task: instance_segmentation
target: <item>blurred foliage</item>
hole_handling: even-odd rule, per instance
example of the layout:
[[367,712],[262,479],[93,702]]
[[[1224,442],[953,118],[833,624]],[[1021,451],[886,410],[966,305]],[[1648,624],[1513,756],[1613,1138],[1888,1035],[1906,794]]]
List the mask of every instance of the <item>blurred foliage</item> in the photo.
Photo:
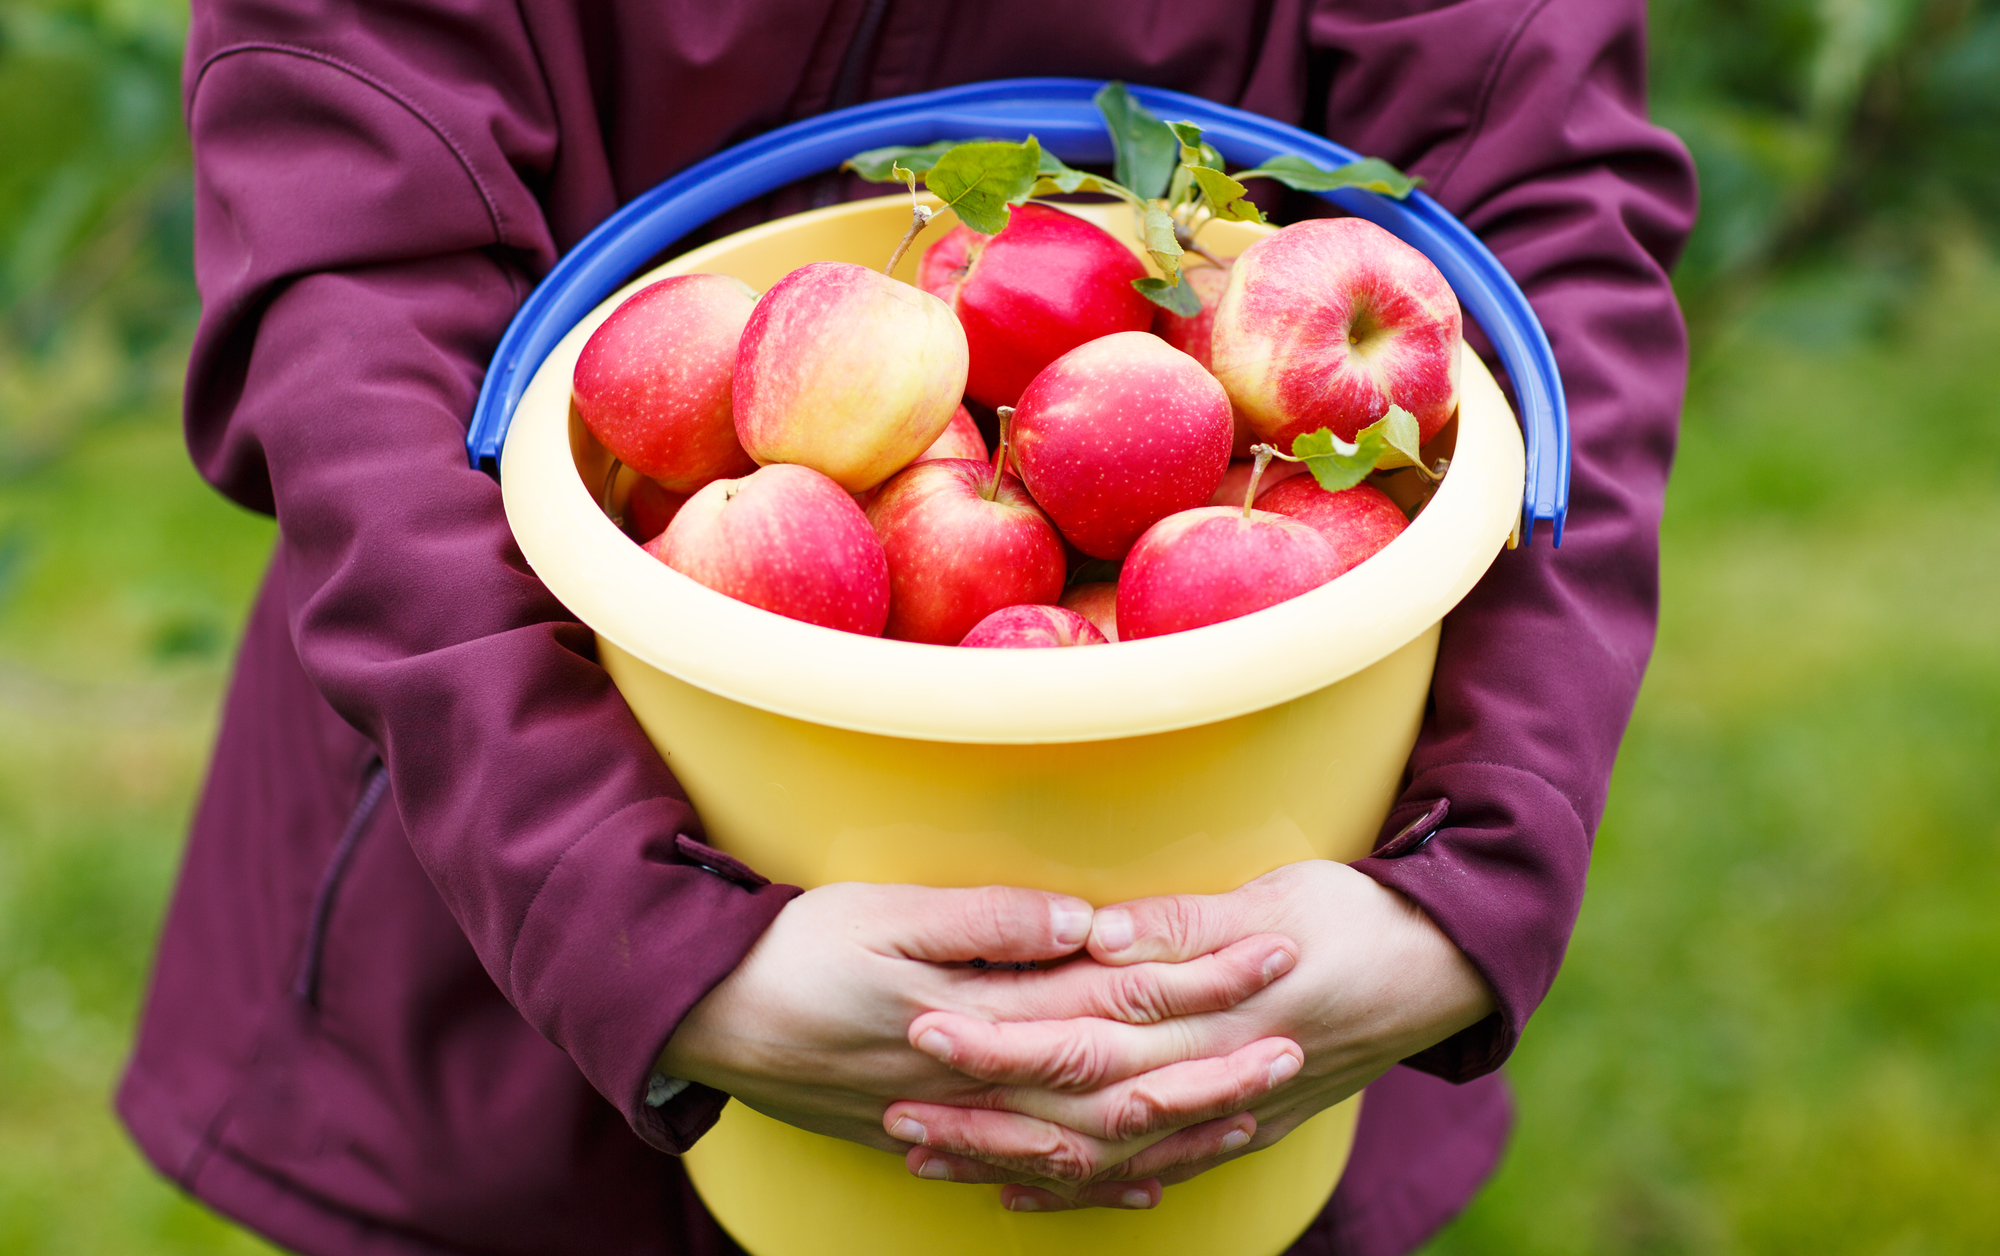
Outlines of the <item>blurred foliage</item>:
[[1655,0],[1651,14],[1653,116],[1685,138],[1697,161],[1704,191],[1701,222],[1676,276],[1696,317],[1752,296],[1771,275],[1804,263],[1834,261],[1853,270],[1857,281],[1845,295],[1863,307],[1895,297],[1922,271],[1935,232],[1973,229],[2000,240],[2000,0]]
[[[2000,334],[2000,0],[1655,0],[1654,112],[1689,141],[1704,180],[1703,218],[1678,274],[1697,346],[1684,438],[1666,521],[1661,642],[1619,769],[1566,971],[1510,1066],[1523,1112],[1515,1144],[1495,1184],[1433,1248],[1439,1253],[1978,1252],[2000,1249],[2000,1213],[1985,1192],[2000,1175],[2000,912],[2000,648],[2000,418],[1987,368]],[[187,157],[178,104],[183,11],[173,0],[0,0],[0,1252],[210,1253],[266,1250],[179,1196],[134,1154],[107,1111],[240,621],[272,536],[269,521],[234,510],[199,483],[178,446],[176,395],[193,318]]]

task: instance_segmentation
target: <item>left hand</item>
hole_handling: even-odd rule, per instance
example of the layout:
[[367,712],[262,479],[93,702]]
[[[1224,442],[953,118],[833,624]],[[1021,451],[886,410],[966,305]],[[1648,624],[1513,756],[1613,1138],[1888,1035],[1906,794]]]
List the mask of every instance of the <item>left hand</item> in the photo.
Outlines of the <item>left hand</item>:
[[[1019,1212],[1059,1210],[1115,1199],[1127,1208],[1158,1200],[1160,1188],[1277,1141],[1311,1116],[1353,1095],[1396,1063],[1487,1017],[1494,1009],[1493,997],[1476,969],[1424,913],[1402,895],[1337,862],[1315,860],[1288,865],[1225,895],[1147,898],[1099,910],[1087,946],[1096,961],[1113,967],[1153,961],[1186,962],[1258,934],[1286,936],[1297,944],[1297,965],[1281,979],[1229,1009],[1138,1026],[1102,1020],[996,1021],[952,1011],[928,1011],[909,1025],[910,1043],[973,1079],[1008,1085],[1078,1088],[1078,1061],[1087,1061],[1091,1089],[1145,1073],[1165,1060],[1222,1056],[1258,1039],[1287,1038],[1304,1048],[1304,1067],[1251,1106],[1221,1138],[1204,1129],[1209,1154],[1189,1162],[1183,1135],[1170,1136],[1119,1162],[1107,1154],[1092,1158],[1111,1167],[1076,1183],[1029,1176],[1005,1166],[1059,1135],[1052,1123],[1033,1114],[898,1100],[883,1113],[885,1130],[921,1128],[924,1139],[907,1153],[906,1164],[918,1176],[968,1183],[1007,1183],[1002,1204]],[[1120,1128],[1127,1136],[1145,1132],[1142,1117]],[[1051,1060],[1064,1061],[1064,1076],[1047,1076]]]

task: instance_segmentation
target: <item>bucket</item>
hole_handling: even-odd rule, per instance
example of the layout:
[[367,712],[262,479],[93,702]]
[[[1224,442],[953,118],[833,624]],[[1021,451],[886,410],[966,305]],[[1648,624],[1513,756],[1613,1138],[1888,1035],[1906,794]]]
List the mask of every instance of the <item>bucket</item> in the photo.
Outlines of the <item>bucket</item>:
[[[709,841],[774,879],[810,887],[845,880],[964,886],[1005,883],[1072,893],[1098,904],[1165,892],[1221,893],[1288,862],[1365,856],[1394,799],[1421,720],[1443,616],[1474,584],[1527,516],[1559,522],[1560,493],[1537,502],[1519,425],[1491,374],[1467,351],[1457,420],[1439,437],[1452,469],[1412,525],[1379,554],[1328,585],[1248,617],[1149,640],[1070,650],[969,650],[859,637],[770,614],[707,589],[652,559],[616,529],[595,498],[611,460],[569,410],[570,377],[584,341],[625,296],[667,274],[730,273],[760,290],[811,260],[881,263],[909,223],[907,200],[889,196],[771,221],[685,254],[610,293],[585,264],[550,276],[503,343],[470,445],[495,444],[508,522],[535,573],[597,636],[602,663],[702,814]],[[693,1184],[726,1230],[755,1256],[1078,1253],[1140,1249],[1161,1256],[1276,1256],[1306,1228],[1336,1186],[1351,1144],[1359,1097],[1316,1116],[1278,1144],[1170,1189],[1157,1210],[1015,1215],[999,1208],[999,1187],[940,1184],[910,1177],[901,1158],[789,1127],[734,1103],[685,1159]],[[1265,228],[1214,222],[1201,241],[1232,256]],[[903,131],[842,131],[838,159],[871,144],[918,142]],[[1132,243],[1129,210],[1071,207]],[[1201,118],[1164,92],[1138,95],[1163,116]],[[905,258],[898,277],[910,279],[923,246],[953,223],[943,214]],[[1005,134],[991,118],[947,126],[946,135]],[[1047,81],[1038,81],[998,99],[1046,104]],[[1507,331],[1518,344],[1547,346],[1531,321]],[[1042,137],[1068,161],[1098,160],[1080,138],[1066,150]],[[495,438],[487,396],[512,420]],[[1085,107],[1094,84],[1059,83]],[[586,314],[572,308],[599,284]],[[1539,417],[1561,431],[1559,408]]]

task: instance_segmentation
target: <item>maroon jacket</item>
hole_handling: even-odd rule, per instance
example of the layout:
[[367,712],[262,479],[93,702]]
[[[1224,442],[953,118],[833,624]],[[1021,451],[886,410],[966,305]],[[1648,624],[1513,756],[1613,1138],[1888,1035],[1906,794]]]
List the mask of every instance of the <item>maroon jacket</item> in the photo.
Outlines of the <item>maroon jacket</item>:
[[[696,1086],[657,1111],[643,1103],[651,1062],[688,1008],[732,968],[795,890],[704,869],[698,820],[595,661],[591,638],[531,575],[511,541],[495,484],[466,466],[461,442],[485,361],[535,278],[617,205],[698,158],[780,123],[839,105],[983,79],[1041,74],[1110,77],[1190,91],[1315,129],[1413,170],[1488,241],[1530,295],[1562,362],[1575,432],[1573,499],[1565,545],[1510,552],[1446,624],[1431,709],[1393,827],[1446,798],[1450,820],[1414,852],[1357,866],[1416,899],[1481,968],[1501,1011],[1374,1086],[1351,1171],[1300,1252],[1406,1252],[1465,1201],[1494,1164],[1509,1116],[1494,1070],[1549,987],[1571,931],[1614,754],[1652,641],[1658,520],[1685,368],[1684,335],[1665,274],[1694,213],[1692,172],[1679,144],[1644,121],[1644,15],[1639,0],[1188,0],[1053,6],[826,0],[353,3],[343,0],[196,3],[184,85],[196,165],[196,260],[204,311],[187,385],[187,441],[202,474],[237,503],[277,515],[280,544],[249,626],[119,1109],[147,1156],[196,1195],[283,1243],[311,1253],[694,1253],[731,1250],[671,1159],[713,1121],[723,1097]],[[739,222],[842,193],[822,180],[771,197]]]

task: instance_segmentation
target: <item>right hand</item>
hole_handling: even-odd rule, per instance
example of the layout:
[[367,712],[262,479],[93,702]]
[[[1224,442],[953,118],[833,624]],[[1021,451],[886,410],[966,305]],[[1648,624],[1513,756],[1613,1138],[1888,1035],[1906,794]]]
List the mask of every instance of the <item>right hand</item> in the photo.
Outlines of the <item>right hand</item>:
[[[847,883],[815,888],[789,903],[736,969],[690,1011],[660,1054],[660,1071],[726,1092],[760,1112],[805,1129],[902,1154],[909,1145],[885,1132],[883,1114],[893,1100],[1037,1112],[1060,1122],[1042,1153],[1023,1162],[1053,1178],[1089,1177],[1094,1166],[1075,1163],[1079,1154],[1111,1164],[1172,1135],[1176,1160],[1211,1157],[1242,1139],[1249,1106],[1271,1089],[1274,1072],[1289,1076],[1303,1052],[1286,1038],[1263,1038],[1218,1059],[1200,1058],[1195,1046],[1160,1057],[1153,1070],[1104,1085],[1091,1061],[1051,1062],[1048,1084],[1032,1088],[977,1082],[912,1047],[910,1023],[925,1012],[947,1011],[994,1021],[1090,1020],[1140,1025],[1230,1008],[1279,977],[1297,960],[1295,944],[1279,936],[1248,937],[1216,953],[1182,963],[1105,967],[1084,956],[1029,972],[971,968],[966,962],[1062,961],[1080,951],[1089,935],[1093,909],[1079,898],[1016,888],[953,889]],[[1106,1183],[1107,1204],[1136,1206],[1130,1184]]]

